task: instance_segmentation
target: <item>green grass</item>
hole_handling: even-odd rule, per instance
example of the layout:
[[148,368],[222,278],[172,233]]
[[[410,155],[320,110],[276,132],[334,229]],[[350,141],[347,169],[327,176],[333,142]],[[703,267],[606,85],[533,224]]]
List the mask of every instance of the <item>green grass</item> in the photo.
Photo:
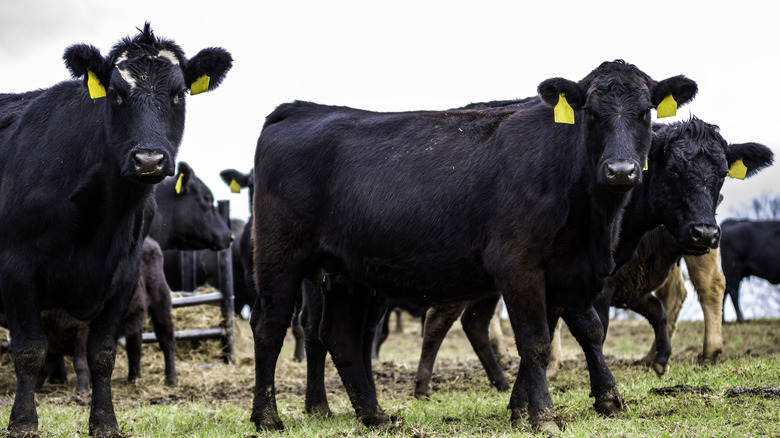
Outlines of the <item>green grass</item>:
[[[487,381],[461,331],[454,329],[443,346],[429,401],[417,401],[411,395],[419,348],[419,328],[409,327],[404,335],[392,334],[383,349],[382,360],[374,366],[388,376],[378,380],[379,399],[386,412],[396,420],[391,425],[373,430],[360,425],[332,368],[327,377],[331,408],[335,415],[329,419],[304,415],[301,391],[303,364],[293,363],[284,351],[278,369],[291,369],[277,379],[279,412],[286,426],[286,432],[257,432],[249,421],[253,375],[251,360],[239,360],[239,365],[215,368],[216,380],[205,387],[198,386],[205,373],[199,364],[180,363],[180,388],[166,392],[171,399],[155,405],[148,394],[115,396],[121,430],[130,437],[448,437],[502,437],[539,436],[528,427],[516,431],[509,426],[508,393],[500,393],[487,386]],[[728,397],[728,390],[735,387],[780,387],[780,320],[767,320],[723,327],[727,339],[725,351],[717,365],[703,366],[696,362],[702,332],[700,323],[680,323],[673,345],[673,354],[667,374],[660,379],[648,368],[632,365],[632,360],[641,357],[649,345],[641,321],[613,322],[605,352],[628,408],[621,415],[607,419],[593,410],[587,372],[574,341],[564,336],[565,367],[549,385],[557,413],[565,425],[561,437],[721,437],[780,436],[780,399],[749,395]],[[86,437],[88,404],[68,402],[67,390],[38,395],[41,437]],[[0,425],[7,425],[13,395],[6,386],[0,386]],[[678,385],[711,388],[705,394],[693,391],[669,395],[654,395],[650,390]],[[115,393],[123,394],[128,390],[115,373]],[[7,361],[0,361],[3,375],[11,372]],[[513,383],[517,358],[507,376]]]

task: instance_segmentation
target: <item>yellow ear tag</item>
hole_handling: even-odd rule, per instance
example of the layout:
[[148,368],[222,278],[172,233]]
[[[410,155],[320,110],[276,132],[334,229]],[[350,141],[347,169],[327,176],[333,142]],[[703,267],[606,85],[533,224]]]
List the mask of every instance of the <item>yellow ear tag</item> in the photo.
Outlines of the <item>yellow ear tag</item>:
[[677,103],[671,93],[662,100],[657,107],[657,117],[660,118],[668,117],[676,115]]
[[210,79],[209,75],[204,75],[194,81],[191,85],[191,90],[190,94],[193,95],[199,94],[203,92],[208,91]]
[[229,186],[231,190],[232,193],[240,193],[241,187],[239,183],[234,179],[233,179],[230,184]]
[[648,168],[648,159],[646,159],[645,164],[642,170],[644,171],[648,170],[649,166]]
[[733,163],[729,169],[728,176],[738,179],[743,180],[745,179],[747,172],[748,168],[744,165],[742,157]]
[[560,93],[558,102],[554,108],[554,113],[555,123],[575,124],[574,116],[574,112],[573,108],[569,105],[565,97],[565,93]]
[[177,194],[181,194],[182,185],[183,173],[180,173],[176,183],[175,186],[175,191]]
[[95,73],[88,68],[87,73],[88,77],[87,84],[91,99],[101,98],[106,96],[106,92],[105,88],[99,81]]

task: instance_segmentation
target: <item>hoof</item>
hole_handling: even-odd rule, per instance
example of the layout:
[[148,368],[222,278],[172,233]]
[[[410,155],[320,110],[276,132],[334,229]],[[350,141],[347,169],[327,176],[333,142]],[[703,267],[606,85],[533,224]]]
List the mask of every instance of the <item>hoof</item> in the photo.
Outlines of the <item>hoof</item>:
[[603,415],[608,416],[614,416],[620,414],[622,411],[622,405],[619,401],[611,400],[606,400],[594,403],[594,407],[597,412]]
[[665,373],[666,372],[666,368],[665,364],[657,363],[659,362],[654,362],[651,366],[651,367],[658,377],[662,377]]
[[389,424],[391,420],[389,416],[383,412],[380,412],[362,416],[358,416],[358,420],[366,426],[369,427],[377,427]]
[[90,429],[90,436],[97,438],[125,438],[125,435],[121,434],[117,429],[98,429],[96,430]]
[[177,388],[178,386],[178,380],[177,376],[173,376],[171,377],[166,377],[165,381],[165,385],[170,388]]
[[545,421],[535,425],[535,429],[536,429],[540,432],[545,433],[548,435],[558,435],[562,432],[555,421]]
[[322,404],[318,404],[310,406],[306,406],[305,410],[306,414],[319,416],[324,418],[332,416],[332,413],[327,403]]
[[429,393],[415,392],[414,395],[415,398],[422,401],[429,401],[430,399]]
[[283,423],[280,418],[272,419],[263,419],[251,418],[251,420],[255,425],[257,431],[283,431],[284,427]]
[[500,381],[502,382],[496,382],[493,384],[496,388],[498,391],[503,392],[508,391],[510,388],[509,384],[505,381]]

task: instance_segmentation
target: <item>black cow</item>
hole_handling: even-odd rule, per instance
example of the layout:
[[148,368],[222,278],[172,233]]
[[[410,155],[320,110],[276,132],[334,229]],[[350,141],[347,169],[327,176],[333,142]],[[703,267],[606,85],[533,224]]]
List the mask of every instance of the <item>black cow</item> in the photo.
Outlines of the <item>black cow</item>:
[[721,264],[726,280],[726,296],[730,297],[735,310],[738,323],[745,322],[739,303],[739,290],[742,279],[751,276],[760,277],[774,284],[780,284],[780,261],[780,221],[725,220],[721,225],[722,232],[721,243]]
[[523,359],[510,401],[514,426],[528,420],[539,429],[557,430],[556,417],[545,379],[551,328],[564,308],[568,326],[588,341],[601,372],[592,385],[598,411],[612,413],[623,406],[614,381],[601,355],[601,326],[591,305],[614,266],[611,250],[619,216],[634,185],[642,181],[641,171],[651,143],[651,110],[671,95],[681,104],[687,103],[697,91],[696,83],[680,75],[657,83],[630,63],[606,62],[578,82],[553,77],[538,86],[541,99],[519,110],[380,113],[301,102],[281,105],[268,116],[257,144],[253,209],[255,283],[260,294],[251,321],[255,333],[256,384],[251,419],[259,429],[283,427],[275,406],[274,370],[301,280],[325,268],[332,275],[332,290],[324,294],[321,336],[339,371],[359,419],[368,426],[390,421],[377,402],[370,365],[370,343],[361,338],[375,329],[379,314],[372,309],[372,291],[423,304],[473,298],[502,291]]
[[194,173],[186,163],[180,161],[176,176],[163,181],[155,190],[158,213],[152,222],[149,235],[157,241],[163,249],[193,250],[210,249],[215,251],[228,248],[233,240],[232,232],[216,209],[212,192]]
[[[715,215],[723,182],[734,164],[746,166],[746,177],[750,177],[772,163],[773,155],[770,149],[758,143],[728,144],[719,133],[718,128],[694,117],[687,121],[655,126],[654,139],[647,170],[648,190],[635,191],[624,214],[620,244],[616,250],[615,260],[621,268],[608,280],[596,306],[606,332],[609,322],[609,306],[630,308],[648,319],[655,331],[657,354],[652,367],[660,375],[665,372],[671,348],[666,325],[666,316],[662,303],[652,292],[660,287],[673,267],[682,256],[701,255],[719,246],[721,233]],[[651,169],[664,169],[655,172]]]
[[175,42],[154,36],[148,22],[137,37],[120,40],[104,58],[95,47],[80,43],[65,50],[64,60],[74,77],[82,79],[63,82],[47,89],[22,94],[0,95],[0,294],[11,332],[17,387],[8,427],[10,436],[37,434],[38,422],[34,399],[34,386],[46,354],[46,341],[40,311],[59,307],[78,319],[90,321],[87,357],[91,376],[92,392],[89,433],[98,436],[120,436],[109,390],[119,327],[138,282],[141,245],[154,209],[153,186],[175,172],[175,159],[183,134],[187,88],[192,88],[192,94],[216,88],[233,62],[228,52],[219,48],[206,49],[188,60]]
[[[234,251],[234,278],[241,277],[244,287],[235,289],[234,298],[236,311],[240,312],[245,305],[252,311],[257,300],[257,293],[252,276],[252,260],[253,246],[251,238],[251,227],[245,227],[239,239],[239,256]],[[298,295],[290,326],[295,342],[293,354],[294,359],[299,362],[303,361],[306,355],[304,341],[305,336],[304,329],[301,321],[303,309],[303,293]],[[234,169],[227,169],[220,172],[220,176],[227,185],[234,191],[240,192],[242,188],[248,188],[250,208],[251,209],[254,180],[254,168],[247,173],[243,173]],[[251,216],[248,222],[252,222]],[[237,265],[236,260],[240,261]]]

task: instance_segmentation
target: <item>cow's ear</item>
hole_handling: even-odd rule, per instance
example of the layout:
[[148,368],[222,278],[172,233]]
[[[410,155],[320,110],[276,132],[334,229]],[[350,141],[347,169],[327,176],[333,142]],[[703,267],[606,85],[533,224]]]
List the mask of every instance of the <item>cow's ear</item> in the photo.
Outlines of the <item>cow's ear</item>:
[[[661,81],[654,84],[651,97],[651,102],[653,106],[657,108],[670,95],[676,104],[674,110],[676,111],[676,106],[681,106],[691,101],[697,93],[698,89],[696,82],[682,75],[678,75]],[[670,100],[666,100],[665,105],[669,104]]]
[[567,102],[575,109],[579,109],[585,104],[585,94],[577,83],[563,78],[552,78],[544,81],[539,85],[537,90],[540,97],[547,105],[556,106],[559,102],[561,93],[565,96]]
[[729,176],[740,179],[751,176],[773,163],[773,152],[767,147],[761,144],[750,142],[751,143],[730,144],[727,149],[726,156],[729,167]]
[[218,87],[232,65],[232,57],[229,52],[221,48],[208,48],[201,51],[187,62],[184,73],[185,81],[190,90],[190,94],[193,95],[212,90]]
[[187,185],[189,180],[193,173],[190,167],[184,162],[179,162],[178,169],[176,177],[176,182],[174,188],[176,194],[180,195],[186,192]]
[[231,192],[236,193],[240,193],[241,188],[248,187],[249,184],[250,174],[245,174],[233,169],[227,169],[220,172],[220,176],[225,183],[231,188]]
[[63,60],[74,78],[79,78],[83,77],[84,84],[89,89],[90,95],[93,99],[99,98],[105,96],[105,87],[110,79],[111,70],[108,65],[106,60],[102,57],[98,49],[93,46],[84,44],[78,44],[68,47],[63,56]]

